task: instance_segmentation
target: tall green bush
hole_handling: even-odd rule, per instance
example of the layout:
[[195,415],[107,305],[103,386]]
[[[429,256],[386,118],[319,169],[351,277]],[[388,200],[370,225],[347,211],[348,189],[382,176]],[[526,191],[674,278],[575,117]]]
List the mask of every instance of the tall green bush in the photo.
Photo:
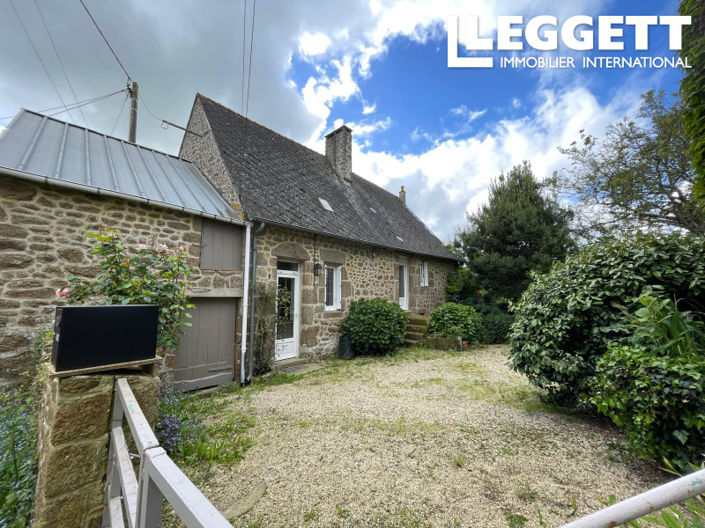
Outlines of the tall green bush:
[[363,354],[369,353],[386,354],[393,351],[403,343],[408,317],[398,304],[379,298],[368,300],[364,299],[352,302],[349,312],[340,325],[342,334],[349,337],[353,348],[356,353]]
[[705,334],[703,323],[694,319],[690,312],[680,312],[676,302],[651,291],[646,291],[639,299],[641,306],[627,324],[633,334],[621,343],[611,342],[605,355],[597,361],[595,378],[591,384],[593,395],[591,399],[599,412],[607,416],[624,429],[632,450],[641,457],[659,461],[665,458],[680,469],[687,469],[689,463],[701,463],[705,454],[705,357],[703,353]]
[[557,264],[546,274],[534,276],[532,283],[514,307],[515,319],[510,337],[511,349],[511,367],[525,374],[534,385],[547,389],[553,397],[564,402],[574,402],[589,391],[587,383],[594,374],[597,359],[604,354],[609,342],[628,335],[628,330],[617,325],[623,315],[619,308],[638,296],[646,285],[661,286],[667,296],[683,300],[683,307],[705,306],[705,238],[674,234],[667,236],[637,234],[628,241],[613,241],[597,244],[567,259],[565,263]]
[[432,334],[448,338],[461,338],[467,341],[472,341],[478,339],[479,331],[479,317],[473,308],[469,306],[448,302],[434,309],[431,313],[429,324],[429,329]]

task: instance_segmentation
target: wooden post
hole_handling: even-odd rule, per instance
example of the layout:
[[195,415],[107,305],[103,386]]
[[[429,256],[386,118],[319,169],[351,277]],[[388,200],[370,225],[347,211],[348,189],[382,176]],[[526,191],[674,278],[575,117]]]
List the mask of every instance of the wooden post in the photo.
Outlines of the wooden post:
[[136,81],[132,81],[132,86],[128,88],[128,92],[130,96],[131,102],[130,118],[129,129],[129,142],[136,143],[137,116],[138,102],[138,84]]

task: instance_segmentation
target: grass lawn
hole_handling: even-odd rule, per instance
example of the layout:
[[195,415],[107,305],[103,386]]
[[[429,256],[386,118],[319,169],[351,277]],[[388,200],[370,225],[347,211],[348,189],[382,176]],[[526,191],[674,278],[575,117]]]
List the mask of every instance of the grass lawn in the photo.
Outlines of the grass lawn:
[[[421,349],[402,350],[391,357],[328,361],[323,369],[299,376],[276,374],[244,389],[232,385],[188,402],[191,411],[208,425],[213,444],[225,454],[218,463],[185,463],[185,471],[236,527],[554,527],[601,507],[611,494],[620,500],[669,479],[655,466],[631,459],[621,447],[623,437],[608,423],[540,403],[540,392],[506,366],[506,347],[492,346],[455,354]],[[179,525],[167,519],[165,525]]]

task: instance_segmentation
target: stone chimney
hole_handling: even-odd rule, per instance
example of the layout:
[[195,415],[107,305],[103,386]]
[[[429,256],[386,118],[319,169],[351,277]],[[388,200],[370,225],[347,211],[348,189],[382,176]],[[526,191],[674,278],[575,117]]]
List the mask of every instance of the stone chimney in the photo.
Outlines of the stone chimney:
[[405,205],[406,205],[406,193],[404,185],[402,185],[399,194],[399,198],[401,202]]
[[326,158],[330,161],[342,182],[350,185],[352,177],[352,130],[348,127],[344,125],[325,136],[326,140],[326,148],[325,152]]

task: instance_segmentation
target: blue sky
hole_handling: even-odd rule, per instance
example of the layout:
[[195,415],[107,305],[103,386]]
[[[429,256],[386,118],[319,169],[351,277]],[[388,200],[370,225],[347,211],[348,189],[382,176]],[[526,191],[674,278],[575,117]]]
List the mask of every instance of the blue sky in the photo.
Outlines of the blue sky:
[[[269,2],[262,0],[257,4],[250,97],[250,118],[322,152],[324,134],[345,122],[354,129],[353,171],[396,193],[405,184],[410,208],[443,240],[450,240],[455,229],[464,225],[465,214],[485,201],[490,180],[525,159],[531,161],[537,176],[543,179],[566,164],[556,147],[569,144],[582,129],[599,136],[607,124],[635,112],[640,94],[650,89],[677,90],[681,72],[677,70],[590,70],[468,69],[448,69],[446,59],[446,16],[478,14],[482,27],[492,30],[497,15],[556,15],[560,21],[575,15],[676,15],[677,1],[574,0],[565,5],[535,0],[494,1],[366,0],[339,2],[313,1]],[[88,0],[91,9],[132,76],[140,82],[140,90],[153,117],[142,110],[137,142],[176,154],[182,134],[173,128],[164,131],[158,117],[185,124],[196,91],[241,112],[243,2],[212,1],[206,10],[197,0],[182,0],[175,9],[167,0],[129,1],[123,6]],[[124,87],[125,77],[78,6],[47,0],[38,0],[79,101]],[[39,110],[61,104],[9,5],[0,8],[0,47],[14,51],[0,55],[0,117],[13,115],[21,107]],[[75,101],[33,3],[14,1],[64,101]],[[120,113],[122,94],[83,108],[89,127],[124,137],[127,130],[127,112]],[[648,52],[634,52],[632,31],[624,31],[625,52],[583,52],[592,55],[669,56],[666,28],[653,28]],[[84,124],[83,116],[75,112],[58,116]],[[562,47],[553,54],[583,57]],[[249,19],[244,40],[249,42]]]

